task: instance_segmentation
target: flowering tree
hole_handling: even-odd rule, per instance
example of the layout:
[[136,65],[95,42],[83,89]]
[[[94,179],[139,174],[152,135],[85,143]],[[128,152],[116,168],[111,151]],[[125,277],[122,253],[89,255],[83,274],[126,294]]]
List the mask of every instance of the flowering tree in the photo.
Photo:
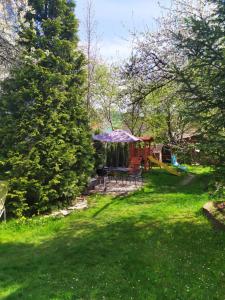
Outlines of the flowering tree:
[[145,83],[146,87],[148,86],[146,93],[165,85],[174,80],[176,72],[173,71],[187,64],[187,56],[185,50],[177,47],[177,35],[188,36],[192,34],[190,29],[186,21],[189,18],[194,18],[201,19],[207,17],[215,6],[205,0],[197,0],[192,2],[185,0],[173,0],[171,8],[167,9],[165,15],[157,20],[157,30],[153,32],[148,30],[140,35],[135,34],[136,40],[135,55],[133,54],[133,59],[129,62],[130,70],[133,72],[140,83]]
[[1,77],[5,77],[8,73],[10,66],[15,62],[19,55],[19,47],[17,42],[19,37],[18,33],[20,25],[25,24],[25,16],[26,12],[30,9],[28,5],[27,0],[2,0],[0,3],[0,61]]
[[[181,81],[176,80],[189,63],[189,58],[187,54],[187,49],[180,47],[180,36],[184,39],[195,37],[188,20],[194,19],[199,20],[203,20],[209,17],[215,10],[216,4],[203,0],[190,1],[182,0],[173,0],[171,8],[165,8],[165,15],[157,20],[158,27],[155,32],[147,30],[143,33],[135,36],[136,46],[129,61],[126,63],[123,74],[127,78],[132,77],[134,82],[132,94],[137,96],[133,97],[133,102],[146,103],[146,97],[150,100],[151,114],[154,115],[153,110],[161,111],[165,118],[165,122],[161,123],[167,125],[167,138],[169,142],[178,142],[183,132],[190,126],[188,119],[191,121],[190,114],[185,114],[187,102],[183,101],[180,91],[181,85]],[[154,93],[160,100],[155,102],[154,97],[148,96]]]

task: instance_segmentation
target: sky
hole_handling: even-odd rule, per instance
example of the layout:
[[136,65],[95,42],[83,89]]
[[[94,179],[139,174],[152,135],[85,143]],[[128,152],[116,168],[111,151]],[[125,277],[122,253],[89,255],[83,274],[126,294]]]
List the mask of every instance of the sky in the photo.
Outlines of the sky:
[[[154,30],[156,26],[155,18],[162,16],[163,11],[162,6],[169,7],[172,0],[160,0],[160,7],[158,1],[159,0],[93,0],[94,6],[94,11],[95,19],[97,23],[96,30],[97,31],[100,54],[105,61],[114,61],[128,57],[130,52],[130,33],[134,28],[138,32],[144,31],[147,25],[150,30]],[[84,28],[83,23],[85,14],[86,0],[76,0],[76,9],[75,11],[76,15],[80,21],[80,29],[79,34],[81,43],[84,43]]]

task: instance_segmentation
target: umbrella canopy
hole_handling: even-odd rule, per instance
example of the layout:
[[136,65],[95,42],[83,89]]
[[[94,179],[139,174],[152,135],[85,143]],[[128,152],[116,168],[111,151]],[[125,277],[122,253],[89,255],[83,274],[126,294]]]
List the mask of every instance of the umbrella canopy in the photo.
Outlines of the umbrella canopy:
[[141,141],[141,139],[134,136],[128,132],[124,130],[115,130],[109,133],[106,133],[95,135],[94,134],[93,139],[99,141],[103,142],[118,143],[127,143]]

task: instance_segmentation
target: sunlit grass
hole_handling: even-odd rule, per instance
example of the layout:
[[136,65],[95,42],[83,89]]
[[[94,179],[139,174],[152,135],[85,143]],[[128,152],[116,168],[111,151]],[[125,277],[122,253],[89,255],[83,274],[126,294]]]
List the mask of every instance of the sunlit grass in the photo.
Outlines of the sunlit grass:
[[160,299],[224,299],[225,277],[225,234],[214,230],[211,225],[201,212],[202,205],[208,200],[207,185],[210,178],[210,169],[193,166],[190,170],[196,174],[192,182],[185,186],[180,185],[184,177],[176,177],[168,174],[161,170],[156,169],[145,176],[145,188],[125,197],[99,196],[92,196],[89,200],[90,208],[82,212],[75,212],[67,218],[54,220],[45,218],[35,218],[22,224],[12,220],[6,224],[1,224],[0,268],[0,280],[2,295],[2,299],[97,299],[133,299],[137,300]]

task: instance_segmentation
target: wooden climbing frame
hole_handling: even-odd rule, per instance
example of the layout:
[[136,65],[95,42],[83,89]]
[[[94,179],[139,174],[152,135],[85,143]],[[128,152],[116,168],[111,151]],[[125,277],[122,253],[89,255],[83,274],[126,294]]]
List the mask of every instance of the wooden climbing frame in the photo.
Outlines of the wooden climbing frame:
[[152,155],[153,150],[152,141],[153,143],[153,138],[151,137],[139,137],[140,141],[132,143],[130,143],[129,152],[129,167],[132,168],[132,165],[138,165],[140,167],[141,164],[143,164],[145,170],[149,170],[151,168],[151,164],[148,158],[151,154]]

